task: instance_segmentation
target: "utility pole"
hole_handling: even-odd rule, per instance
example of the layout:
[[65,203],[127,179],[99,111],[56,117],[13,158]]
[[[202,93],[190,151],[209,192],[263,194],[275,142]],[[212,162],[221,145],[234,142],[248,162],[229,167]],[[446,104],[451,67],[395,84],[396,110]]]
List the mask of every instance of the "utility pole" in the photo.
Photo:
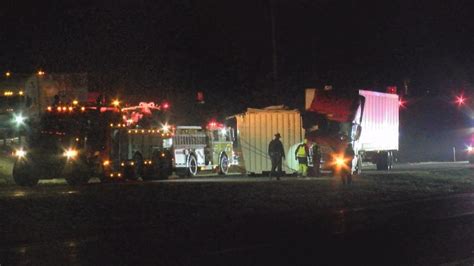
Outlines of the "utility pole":
[[273,69],[272,73],[273,81],[273,88],[274,92],[278,93],[278,74],[277,69],[278,71],[277,64],[278,66],[277,53],[277,45],[276,40],[277,38],[276,33],[275,4],[275,0],[270,0],[270,11],[271,23],[271,27],[272,35],[271,33],[272,43],[272,63]]

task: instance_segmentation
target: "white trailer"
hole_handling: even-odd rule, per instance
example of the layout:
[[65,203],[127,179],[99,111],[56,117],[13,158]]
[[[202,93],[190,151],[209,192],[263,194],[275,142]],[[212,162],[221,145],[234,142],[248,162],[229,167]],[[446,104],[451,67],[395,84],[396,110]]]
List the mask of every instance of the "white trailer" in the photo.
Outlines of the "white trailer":
[[362,155],[363,159],[376,163],[379,170],[387,170],[391,168],[393,163],[393,153],[399,149],[399,97],[397,94],[385,93],[363,90],[359,90],[359,94],[365,97],[365,102],[363,110],[361,126],[361,132],[359,140],[354,143],[354,147],[355,151]]

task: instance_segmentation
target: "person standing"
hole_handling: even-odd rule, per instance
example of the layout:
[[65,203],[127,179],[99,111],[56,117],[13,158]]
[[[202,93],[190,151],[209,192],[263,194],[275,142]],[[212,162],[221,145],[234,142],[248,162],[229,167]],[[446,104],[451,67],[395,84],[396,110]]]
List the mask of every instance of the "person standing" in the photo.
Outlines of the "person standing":
[[280,140],[281,136],[278,132],[274,136],[274,138],[270,141],[268,149],[268,153],[270,157],[272,166],[271,169],[270,178],[275,177],[279,181],[282,173],[282,159],[286,158],[285,157],[285,154],[283,145],[281,141]]
[[299,165],[298,170],[298,176],[302,177],[306,177],[307,176],[308,164],[307,166],[308,160],[307,158],[308,154],[307,139],[304,139],[304,142],[298,145],[295,151],[295,158],[298,162]]
[[352,183],[352,162],[354,158],[355,154],[354,150],[353,149],[352,144],[349,143],[346,148],[344,152],[344,158],[346,162],[346,164],[343,168],[341,174],[341,176],[343,184],[346,184],[351,185]]
[[319,177],[321,174],[320,168],[321,166],[321,153],[319,145],[318,146],[316,142],[314,142],[312,146],[312,156],[313,172],[314,176]]

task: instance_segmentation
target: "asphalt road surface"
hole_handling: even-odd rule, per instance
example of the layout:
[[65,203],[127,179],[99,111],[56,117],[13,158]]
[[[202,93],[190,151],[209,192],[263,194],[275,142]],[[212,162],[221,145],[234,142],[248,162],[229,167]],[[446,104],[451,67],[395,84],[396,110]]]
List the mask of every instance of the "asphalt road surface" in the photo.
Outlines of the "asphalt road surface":
[[[365,194],[363,186],[344,186],[333,178],[285,178],[281,181],[237,176],[224,177],[204,177],[153,182],[130,182],[115,184],[101,184],[95,183],[80,187],[72,187],[56,182],[45,182],[34,188],[21,188],[9,185],[0,187],[0,265],[135,265],[139,264],[172,265],[368,265],[474,265],[474,193],[448,194],[383,201],[379,194],[369,201],[360,199]],[[431,164],[403,165],[391,172],[366,171],[365,175],[390,175],[396,178],[398,172],[473,167],[463,163],[449,164]]]

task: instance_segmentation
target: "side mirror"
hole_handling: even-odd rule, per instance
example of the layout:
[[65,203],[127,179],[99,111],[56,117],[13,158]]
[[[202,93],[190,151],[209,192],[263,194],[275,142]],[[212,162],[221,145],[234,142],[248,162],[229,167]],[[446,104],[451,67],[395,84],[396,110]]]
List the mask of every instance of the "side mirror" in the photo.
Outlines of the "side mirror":
[[356,125],[356,126],[353,139],[355,141],[359,140],[359,139],[361,135],[362,127],[360,125]]

